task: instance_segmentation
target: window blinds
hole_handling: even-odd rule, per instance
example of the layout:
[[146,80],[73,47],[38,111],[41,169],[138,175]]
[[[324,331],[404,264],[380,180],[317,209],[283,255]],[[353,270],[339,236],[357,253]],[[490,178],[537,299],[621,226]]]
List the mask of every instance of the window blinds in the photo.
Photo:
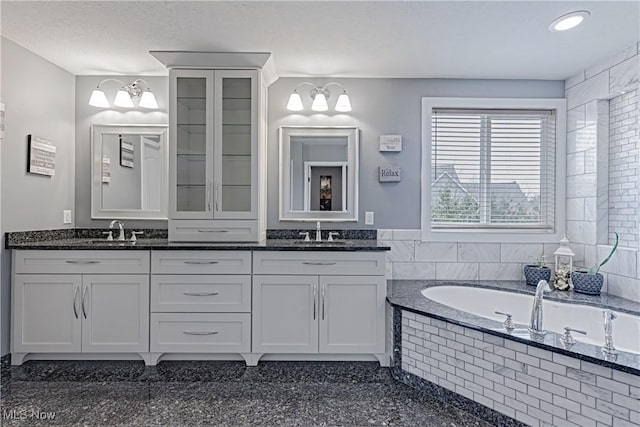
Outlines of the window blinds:
[[553,228],[555,213],[555,144],[556,115],[551,110],[433,109],[432,116],[431,154],[432,163],[431,176],[431,205],[432,227],[514,228]]

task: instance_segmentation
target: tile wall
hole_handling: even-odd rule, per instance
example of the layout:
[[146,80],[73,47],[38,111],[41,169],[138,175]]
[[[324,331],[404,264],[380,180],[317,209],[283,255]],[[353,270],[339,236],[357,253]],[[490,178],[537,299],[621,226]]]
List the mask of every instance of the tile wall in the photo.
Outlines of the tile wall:
[[509,340],[402,310],[402,369],[510,417],[534,427],[550,426],[585,427],[612,426],[627,427],[640,425],[640,379],[634,375]]
[[[603,260],[611,249],[609,221],[616,220],[615,213],[609,210],[610,176],[615,177],[619,166],[610,160],[610,99],[620,96],[621,92],[636,92],[640,84],[640,43],[633,45],[610,58],[566,80],[566,93],[568,113],[567,136],[567,233],[577,251],[583,253],[582,265],[591,266],[598,260]],[[600,271],[606,275],[604,292],[640,302],[640,256],[637,240],[624,242],[613,259]],[[637,199],[640,190],[637,184],[611,195],[614,200],[622,194]],[[627,101],[631,100],[631,107],[626,106],[627,110],[638,112],[640,108],[638,96],[629,96]],[[634,128],[626,131],[635,135],[635,149],[638,150],[638,123],[636,119]],[[614,130],[617,125],[614,113],[613,122]],[[637,217],[635,229],[638,234]]]

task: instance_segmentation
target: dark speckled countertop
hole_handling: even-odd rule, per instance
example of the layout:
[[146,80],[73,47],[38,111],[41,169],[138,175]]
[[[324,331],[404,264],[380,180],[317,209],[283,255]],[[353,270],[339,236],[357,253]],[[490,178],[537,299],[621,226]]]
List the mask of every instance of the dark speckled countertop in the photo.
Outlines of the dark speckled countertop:
[[110,241],[94,239],[73,238],[68,239],[37,241],[7,244],[7,249],[40,250],[114,250],[120,249],[129,250],[245,250],[268,251],[385,251],[390,250],[389,246],[379,245],[377,240],[339,240],[335,242],[324,242],[320,243],[310,242],[294,239],[268,239],[264,241],[255,243],[222,243],[200,242],[195,243],[175,242],[170,242],[166,239],[140,239],[136,242],[124,241]]
[[[548,331],[542,340],[532,340],[527,331],[519,328],[510,333],[505,330],[502,323],[474,315],[436,302],[422,295],[421,291],[426,288],[436,286],[466,286],[487,288],[533,295],[536,292],[534,288],[518,281],[465,281],[401,280],[388,280],[388,300],[391,305],[416,313],[453,323],[487,333],[563,354],[640,376],[640,355],[620,351],[615,360],[609,360],[601,353],[601,347],[578,342],[569,349],[565,348],[560,339],[560,334]],[[573,292],[553,291],[545,294],[545,299],[568,303],[580,304],[612,309],[640,316],[640,303],[609,295],[593,296]]]
[[[268,238],[261,242],[236,242],[223,243],[201,242],[194,243],[180,242],[170,242],[167,238],[167,230],[157,229],[149,229],[143,230],[144,238],[140,238],[135,242],[127,241],[107,241],[103,235],[104,229],[59,229],[5,233],[5,249],[38,250],[174,250],[245,250],[270,251],[389,251],[390,247],[377,243],[375,230],[340,230],[340,238],[333,242],[327,242],[327,232],[336,230],[323,230],[323,242],[305,241],[299,238],[299,230],[268,230],[267,234]],[[131,237],[128,231],[126,238]]]

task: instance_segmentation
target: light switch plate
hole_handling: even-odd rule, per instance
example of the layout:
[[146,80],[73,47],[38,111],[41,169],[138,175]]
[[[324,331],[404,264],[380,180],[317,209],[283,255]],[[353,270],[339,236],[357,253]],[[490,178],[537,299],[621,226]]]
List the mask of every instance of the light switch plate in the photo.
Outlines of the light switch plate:
[[63,223],[66,224],[71,224],[72,222],[72,210],[63,210]]
[[365,212],[365,225],[374,225],[374,212]]

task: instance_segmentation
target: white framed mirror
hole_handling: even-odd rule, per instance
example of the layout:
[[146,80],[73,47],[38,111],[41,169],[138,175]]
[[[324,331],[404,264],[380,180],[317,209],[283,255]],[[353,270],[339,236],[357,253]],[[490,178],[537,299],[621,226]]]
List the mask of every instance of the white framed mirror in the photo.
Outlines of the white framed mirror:
[[357,127],[300,127],[288,126],[279,128],[280,168],[279,172],[280,192],[280,221],[353,221],[358,222],[358,173],[359,131]]
[[168,170],[167,125],[148,125],[91,125],[91,193],[92,219],[167,219],[168,199]]

